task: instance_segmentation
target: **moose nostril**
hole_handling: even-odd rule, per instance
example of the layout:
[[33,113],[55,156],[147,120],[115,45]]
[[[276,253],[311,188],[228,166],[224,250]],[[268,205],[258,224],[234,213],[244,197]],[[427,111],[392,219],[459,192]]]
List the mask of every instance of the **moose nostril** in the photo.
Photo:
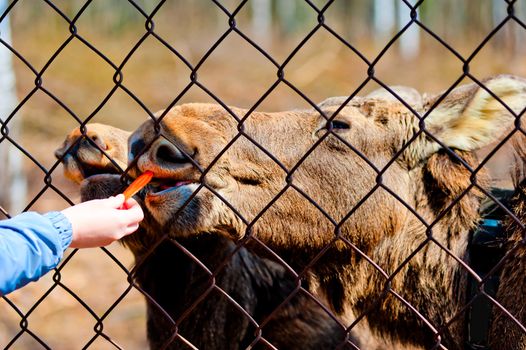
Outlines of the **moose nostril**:
[[157,148],[156,153],[156,157],[157,161],[164,163],[181,164],[188,163],[188,159],[186,157],[176,146],[172,145],[162,144]]
[[109,147],[99,135],[95,133],[93,133],[88,135],[88,138],[94,143],[101,149],[106,151]]

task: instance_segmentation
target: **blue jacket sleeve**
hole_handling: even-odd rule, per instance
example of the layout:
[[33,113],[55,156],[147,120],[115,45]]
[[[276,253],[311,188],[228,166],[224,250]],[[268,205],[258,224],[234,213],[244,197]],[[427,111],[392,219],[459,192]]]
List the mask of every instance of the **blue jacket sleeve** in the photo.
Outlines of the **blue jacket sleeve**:
[[61,212],[51,212],[43,215],[33,212],[26,212],[7,220],[0,221],[0,296],[10,292],[40,278],[45,273],[57,266],[72,238],[72,227],[68,219]]

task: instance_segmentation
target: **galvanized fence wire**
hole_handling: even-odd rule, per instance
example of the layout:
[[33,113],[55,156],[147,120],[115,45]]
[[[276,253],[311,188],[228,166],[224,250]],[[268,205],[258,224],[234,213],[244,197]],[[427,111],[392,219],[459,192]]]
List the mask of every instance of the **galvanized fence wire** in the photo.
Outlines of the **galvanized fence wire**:
[[[0,37],[0,44],[11,51],[16,58],[34,74],[35,85],[6,119],[0,121],[0,142],[13,145],[44,173],[44,187],[27,205],[26,210],[30,209],[46,191],[52,190],[71,204],[72,200],[53,184],[52,175],[61,171],[59,159],[49,170],[10,136],[9,124],[36,92],[42,92],[58,104],[79,124],[82,134],[118,167],[115,161],[86,135],[86,126],[99,112],[117,91],[122,91],[134,100],[154,122],[157,137],[170,141],[170,136],[162,131],[160,124],[170,109],[178,103],[191,87],[198,87],[225,109],[237,123],[238,133],[206,168],[202,168],[190,155],[184,154],[201,174],[198,188],[178,211],[183,211],[200,191],[206,190],[212,193],[237,215],[246,226],[245,236],[220,264],[211,270],[177,240],[166,235],[159,238],[130,271],[107,249],[101,248],[128,277],[129,285],[101,316],[96,312],[61,280],[61,270],[76,256],[76,249],[53,272],[53,285],[24,313],[6,296],[1,297],[20,317],[20,330],[5,347],[16,348],[17,340],[24,334],[29,335],[45,349],[51,348],[39,335],[38,329],[32,329],[28,319],[55,288],[63,288],[94,318],[93,336],[83,347],[88,348],[101,337],[116,348],[122,348],[104,332],[104,321],[134,288],[142,293],[148,301],[171,324],[170,335],[159,348],[166,349],[174,343],[184,344],[191,348],[196,346],[179,332],[179,325],[213,292],[220,293],[230,305],[241,313],[254,328],[253,339],[248,346],[264,345],[270,348],[276,348],[265,336],[264,327],[297,295],[305,295],[338,324],[347,335],[340,345],[358,349],[351,336],[351,331],[373,311],[389,295],[410,309],[434,335],[434,349],[446,348],[442,342],[444,332],[462,317],[478,297],[486,298],[526,334],[526,328],[493,297],[488,294],[484,288],[489,276],[498,271],[518,247],[511,251],[485,276],[480,277],[462,258],[457,256],[433,235],[433,228],[469,191],[478,190],[493,200],[523,230],[525,225],[508,208],[477,182],[476,176],[493,155],[515,134],[525,134],[518,121],[524,112],[516,113],[469,71],[471,62],[496,34],[510,21],[526,30],[526,26],[514,13],[516,1],[503,1],[501,5],[507,7],[507,15],[481,42],[467,59],[418,19],[418,9],[424,0],[413,3],[403,0],[404,5],[410,9],[410,18],[406,24],[386,45],[374,59],[370,60],[326,22],[325,13],[335,1],[329,0],[322,8],[308,0],[304,3],[317,15],[317,23],[281,63],[237,27],[236,17],[249,1],[243,1],[231,12],[219,1],[212,0],[209,6],[217,6],[223,13],[229,27],[210,47],[195,66],[155,31],[155,17],[166,1],[161,1],[149,14],[132,0],[127,1],[144,19],[145,32],[121,62],[113,62],[78,31],[77,22],[93,2],[87,0],[74,17],[70,18],[53,1],[45,0],[50,10],[59,15],[69,26],[69,35],[39,71],[19,52]],[[474,169],[425,128],[426,117],[467,77],[500,102],[517,120],[515,127]],[[416,26],[432,37],[462,63],[464,71],[424,115],[420,115],[415,109],[375,75],[375,67],[389,52],[407,30]],[[413,208],[383,182],[382,176],[404,151],[421,135],[425,135],[442,146],[447,153],[471,172],[471,184],[432,222],[428,222]],[[333,130],[332,122],[341,110],[370,83],[375,83],[386,89],[420,120],[420,128],[383,168],[378,168],[363,153]],[[427,228],[427,238],[391,273],[385,271],[353,242],[341,234],[341,227],[377,190],[384,190],[399,202]],[[443,324],[434,324],[392,287],[392,281],[425,246],[435,244],[457,262],[476,282],[477,293],[469,299],[464,307]],[[376,174],[376,184],[340,221],[336,220],[294,182],[294,176],[297,170],[328,136],[337,138],[372,168]],[[367,76],[334,113],[328,115],[313,101],[287,78],[286,70],[289,63],[316,33],[321,31],[330,34],[358,56],[367,66]],[[279,85],[286,85],[327,120],[327,131],[311,146],[294,166],[288,168],[245,131],[244,122]],[[302,284],[305,274],[338,242],[344,242],[352,252],[366,261],[385,279],[384,287],[370,307],[356,317],[350,325],[344,325],[337,316]],[[295,191],[317,209],[334,227],[334,238],[301,271],[297,271],[256,236],[252,234],[253,227],[286,191]],[[208,172],[234,144],[241,138],[248,140],[282,169],[286,183],[276,196],[251,220],[246,218],[206,181]],[[228,36],[240,36],[276,68],[276,79],[251,108],[243,115],[238,115],[199,80],[198,71]],[[216,283],[216,279],[235,254],[249,243],[258,246],[282,266],[294,281],[295,286],[287,297],[261,320],[257,320]],[[72,41],[78,41],[107,63],[114,71],[113,80],[114,86],[86,119],[78,115],[45,86],[45,72]],[[209,279],[206,289],[196,296],[192,304],[176,318],[163,309],[159,302],[136,282],[136,273],[161,244],[171,244],[195,263]],[[190,71],[189,82],[166,108],[164,113],[157,117],[124,82],[123,69],[147,38],[154,38],[180,60]],[[0,16],[2,22],[19,1],[14,0]],[[123,171],[122,182],[126,183],[128,170],[134,166],[140,154]],[[8,218],[10,214],[0,207],[3,214]]]

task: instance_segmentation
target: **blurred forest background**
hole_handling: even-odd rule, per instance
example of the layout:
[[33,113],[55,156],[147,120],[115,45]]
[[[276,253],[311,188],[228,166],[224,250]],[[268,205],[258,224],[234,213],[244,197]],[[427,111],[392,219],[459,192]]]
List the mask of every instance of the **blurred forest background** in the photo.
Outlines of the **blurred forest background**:
[[[65,208],[68,202],[46,184],[46,172],[52,168],[50,183],[74,202],[78,202],[78,189],[64,179],[52,155],[67,133],[79,124],[75,119],[106,123],[131,130],[140,125],[150,113],[166,108],[177,98],[179,102],[215,102],[214,97],[195,84],[185,91],[191,80],[191,70],[172,50],[176,51],[193,67],[198,66],[197,81],[225,104],[251,108],[277,80],[277,67],[236,31],[240,31],[284,67],[284,78],[313,102],[319,102],[328,97],[352,94],[367,77],[368,64],[341,40],[346,41],[370,62],[375,61],[385,47],[410,21],[410,1],[392,0],[335,0],[323,13],[324,24],[340,36],[340,40],[324,27],[318,28],[319,12],[328,1],[274,0],[220,1],[190,0],[184,1],[66,0],[46,1],[20,0],[0,7],[0,41],[0,80],[8,80],[17,89],[0,90],[0,119],[7,122],[3,128],[26,154],[0,135],[0,194],[1,219],[25,210],[49,211]],[[469,62],[469,72],[478,79],[504,73],[526,76],[526,29],[508,16],[509,12],[522,22],[526,23],[526,0],[425,0],[417,7],[416,14],[426,30],[413,23],[374,65],[375,76],[386,84],[412,86],[423,92],[440,93],[462,76],[464,64],[458,55],[468,60],[494,28],[505,24]],[[21,317],[9,303],[14,303],[23,315],[30,311],[27,321],[29,330],[54,349],[83,348],[95,335],[96,320],[65,288],[57,287],[33,310],[35,304],[53,284],[52,273],[0,301],[0,349],[10,344],[12,349],[33,349],[44,348],[27,331],[19,335]],[[77,251],[61,271],[61,282],[82,299],[101,318],[121,295],[126,295],[103,321],[104,333],[125,349],[145,349],[145,310],[142,295],[129,287],[125,272],[101,249]],[[309,103],[293,89],[281,82],[258,106],[259,110],[274,111],[310,107]],[[500,184],[508,184],[509,157],[504,149],[495,155],[489,164]],[[134,260],[126,250],[115,244],[108,248],[127,268]],[[116,348],[100,336],[89,347],[95,349]],[[115,89],[114,75],[123,62],[121,87]],[[361,96],[379,87],[376,83],[369,83],[360,92]],[[235,13],[236,32],[230,30],[228,13]],[[11,43],[12,47],[27,63],[12,55],[4,42]],[[434,35],[448,44],[457,54],[442,45]],[[36,88],[36,71],[41,78],[41,88]],[[147,26],[162,40],[147,34]],[[153,12],[153,28],[146,19]]]

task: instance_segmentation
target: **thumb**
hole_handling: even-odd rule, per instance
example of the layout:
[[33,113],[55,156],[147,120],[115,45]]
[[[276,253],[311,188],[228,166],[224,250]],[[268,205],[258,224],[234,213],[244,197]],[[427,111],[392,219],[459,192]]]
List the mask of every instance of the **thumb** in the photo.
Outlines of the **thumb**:
[[123,194],[119,194],[116,196],[114,196],[107,198],[107,204],[112,208],[118,209],[121,208],[124,203],[125,199],[124,195]]

